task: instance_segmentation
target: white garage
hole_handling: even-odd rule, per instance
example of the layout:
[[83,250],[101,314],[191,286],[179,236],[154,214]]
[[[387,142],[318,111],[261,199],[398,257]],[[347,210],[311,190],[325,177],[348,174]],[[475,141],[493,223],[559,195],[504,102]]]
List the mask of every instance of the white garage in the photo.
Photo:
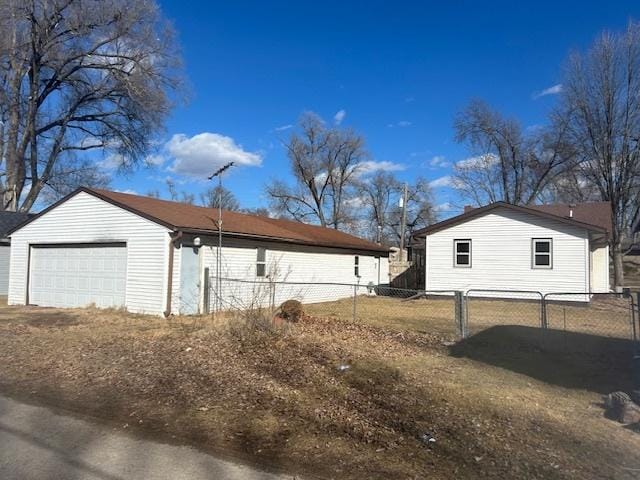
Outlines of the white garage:
[[[223,244],[217,260],[217,210],[112,191],[81,188],[9,232],[11,243],[8,303],[12,305],[28,304],[51,307],[122,307],[132,312],[161,315],[202,313],[210,310],[212,298],[221,298],[228,305],[240,295],[227,285],[217,297],[207,288],[206,274],[212,277],[220,265],[220,276],[260,285],[276,281],[373,285],[388,283],[388,250],[384,247],[339,231],[287,220],[262,217],[233,212],[223,212]],[[353,289],[309,288],[300,294],[303,301],[327,301],[351,295]],[[282,287],[280,295],[291,295]]]
[[125,243],[94,243],[93,244],[65,245],[31,245],[30,258],[29,303],[36,305],[60,307],[79,307],[94,304],[99,307],[121,307],[125,305],[127,252]]

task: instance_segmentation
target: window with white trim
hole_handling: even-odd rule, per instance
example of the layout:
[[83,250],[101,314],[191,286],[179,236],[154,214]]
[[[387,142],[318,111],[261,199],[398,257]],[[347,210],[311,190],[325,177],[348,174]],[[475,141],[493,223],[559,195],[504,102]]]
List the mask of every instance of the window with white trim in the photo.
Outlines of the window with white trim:
[[256,274],[257,277],[266,277],[266,249],[263,247],[258,247],[257,250]]
[[472,243],[470,239],[461,239],[459,240],[454,240],[454,266],[456,267],[471,268],[471,243]]
[[532,268],[537,269],[551,269],[553,265],[553,243],[551,238],[534,238],[532,241]]

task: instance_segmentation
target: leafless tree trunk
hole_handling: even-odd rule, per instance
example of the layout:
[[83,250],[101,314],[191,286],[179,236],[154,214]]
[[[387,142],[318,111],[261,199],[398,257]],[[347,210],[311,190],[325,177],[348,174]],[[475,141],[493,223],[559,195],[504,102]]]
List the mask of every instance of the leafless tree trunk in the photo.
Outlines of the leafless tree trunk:
[[309,112],[302,115],[299,123],[301,134],[293,133],[286,146],[295,185],[290,185],[280,181],[273,181],[266,189],[273,208],[279,214],[291,217],[299,221],[317,221],[320,225],[339,229],[345,227],[350,219],[349,200],[353,195],[358,166],[367,156],[362,137],[349,130],[327,128],[322,120],[315,114]]
[[568,62],[563,85],[561,114],[567,119],[572,143],[579,156],[581,173],[598,189],[601,199],[611,203],[614,222],[610,243],[612,248],[615,280],[616,285],[622,285],[624,281],[622,239],[631,219],[637,213],[640,184],[640,23],[630,23],[626,31],[620,34],[604,32],[586,53],[573,53]]
[[159,130],[170,108],[168,93],[179,85],[176,69],[178,56],[174,47],[172,30],[163,20],[154,0],[0,0],[0,23],[3,33],[0,37],[0,145],[3,178],[0,183],[1,209],[28,211],[44,188],[56,184],[59,189],[63,183],[78,180],[78,175],[67,175],[70,167],[64,163],[83,164],[83,171],[88,172],[90,164],[74,155],[104,148],[115,155],[124,168],[141,159],[148,151],[153,134]]

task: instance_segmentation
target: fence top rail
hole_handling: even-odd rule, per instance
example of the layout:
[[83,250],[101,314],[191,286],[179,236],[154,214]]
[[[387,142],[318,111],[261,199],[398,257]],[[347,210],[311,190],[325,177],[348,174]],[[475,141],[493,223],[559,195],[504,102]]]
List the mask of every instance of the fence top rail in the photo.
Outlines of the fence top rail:
[[605,296],[615,296],[620,297],[629,296],[631,295],[626,295],[622,292],[593,292],[583,291],[579,292],[573,291],[567,291],[565,292],[549,292],[543,295],[545,296],[560,295],[582,295]]
[[[273,281],[268,279],[260,280],[250,280],[224,277],[220,277],[220,280],[229,282],[264,285],[300,285],[307,286],[311,285],[318,286],[339,286],[365,288],[377,288],[395,291],[404,291],[409,292],[424,293],[428,294],[433,293],[454,293],[456,290],[433,290],[411,289],[396,287],[386,284],[352,283],[325,282],[307,281]],[[210,278],[219,278],[214,276],[213,276]]]
[[543,295],[545,299],[550,296],[567,296],[571,295],[590,296],[602,297],[609,296],[607,297],[626,298],[632,298],[632,295],[628,295],[623,292],[550,292]]
[[542,298],[544,297],[542,292],[538,291],[528,290],[520,290],[498,289],[479,289],[473,288],[465,291],[465,296],[469,296],[469,294],[478,293],[513,293],[518,294],[523,293],[530,294],[534,294]]

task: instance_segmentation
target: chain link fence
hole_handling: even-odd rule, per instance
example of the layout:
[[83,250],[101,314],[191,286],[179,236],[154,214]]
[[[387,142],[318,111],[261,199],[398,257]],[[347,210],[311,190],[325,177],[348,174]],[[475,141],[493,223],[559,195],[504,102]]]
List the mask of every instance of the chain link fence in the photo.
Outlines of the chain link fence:
[[[524,340],[538,342],[541,347],[590,352],[600,351],[606,345],[619,349],[637,348],[640,334],[638,326],[638,306],[630,294],[593,294],[582,292],[546,293],[531,291],[471,289],[464,293],[448,290],[415,290],[391,287],[386,285],[309,282],[272,281],[268,279],[257,281],[223,278],[217,282],[212,277],[209,290],[205,296],[205,311],[224,313],[235,312],[258,312],[266,318],[278,318],[280,306],[287,300],[297,300],[302,304],[305,314],[311,317],[326,318],[363,323],[378,327],[432,334],[439,334],[448,339],[461,339],[478,335],[491,329],[509,327],[513,335]],[[214,291],[217,284],[220,292]]]
[[516,291],[472,289],[465,293],[466,316],[465,337],[475,335],[488,329],[510,327],[509,335],[515,338],[533,342],[544,348],[570,352],[603,353],[607,350],[628,351],[635,351],[639,349],[638,307],[632,295],[619,293],[594,294],[587,292],[568,292],[543,294],[535,291]]
[[210,282],[209,294],[205,296],[208,308],[204,311],[226,313],[244,311],[259,311],[263,314],[275,318],[279,315],[281,305],[288,300],[297,300],[302,304],[305,314],[311,317],[326,318],[363,323],[378,327],[402,330],[410,330],[422,333],[438,333],[454,340],[460,334],[458,325],[455,320],[455,291],[431,291],[397,288],[386,285],[345,284],[320,282],[315,283],[286,281],[251,281],[226,278],[220,279],[220,293],[215,292],[216,281],[212,278]]
[[542,293],[535,291],[471,289],[465,293],[465,303],[466,307],[465,318],[466,323],[465,336],[473,335],[481,331],[494,326],[502,325],[523,326],[535,328],[543,327],[543,297]]

